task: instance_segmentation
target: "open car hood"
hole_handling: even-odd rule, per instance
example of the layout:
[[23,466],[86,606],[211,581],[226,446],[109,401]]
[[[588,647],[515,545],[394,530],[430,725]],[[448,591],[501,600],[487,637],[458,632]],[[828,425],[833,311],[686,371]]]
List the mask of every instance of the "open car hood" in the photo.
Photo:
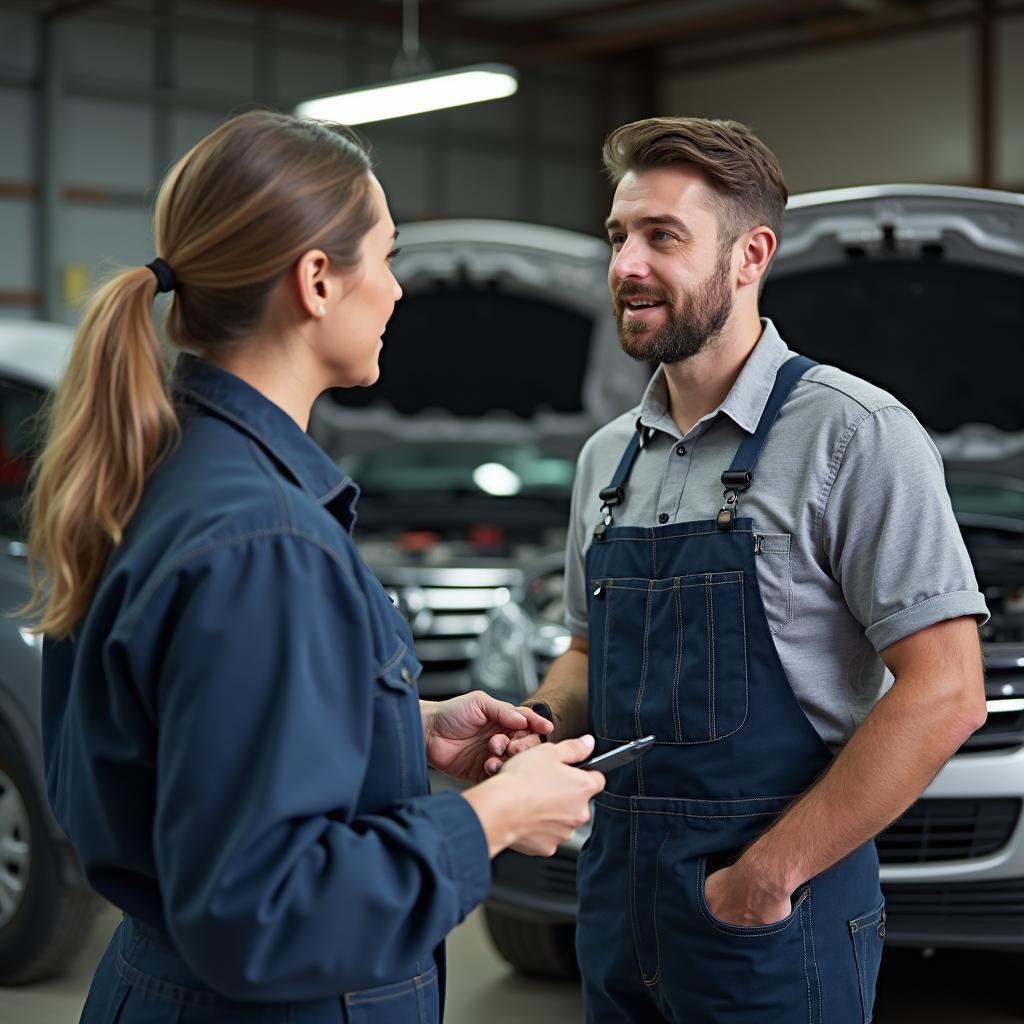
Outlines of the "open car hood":
[[816,359],[846,369],[890,391],[910,407],[929,430],[948,464],[990,462],[1006,467],[1024,454],[1024,195],[987,190],[923,185],[893,185],[835,190],[793,197],[787,210],[783,242],[765,289],[762,306],[792,347]]

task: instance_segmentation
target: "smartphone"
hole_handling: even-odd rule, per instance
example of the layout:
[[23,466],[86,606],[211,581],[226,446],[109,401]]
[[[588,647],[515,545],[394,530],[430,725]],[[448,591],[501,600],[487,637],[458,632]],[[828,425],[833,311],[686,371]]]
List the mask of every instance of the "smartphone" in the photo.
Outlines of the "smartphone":
[[656,737],[652,734],[617,747],[602,754],[594,756],[575,766],[581,769],[596,770],[606,772],[637,760],[655,744]]

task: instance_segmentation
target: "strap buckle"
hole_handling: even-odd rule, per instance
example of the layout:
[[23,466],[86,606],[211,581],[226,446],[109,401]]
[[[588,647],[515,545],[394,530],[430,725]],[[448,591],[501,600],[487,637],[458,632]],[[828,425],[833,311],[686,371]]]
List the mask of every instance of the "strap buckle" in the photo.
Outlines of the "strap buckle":
[[721,531],[728,531],[733,529],[736,517],[736,507],[738,499],[738,491],[734,489],[727,489],[724,494],[724,503],[717,514],[716,521],[717,528]]

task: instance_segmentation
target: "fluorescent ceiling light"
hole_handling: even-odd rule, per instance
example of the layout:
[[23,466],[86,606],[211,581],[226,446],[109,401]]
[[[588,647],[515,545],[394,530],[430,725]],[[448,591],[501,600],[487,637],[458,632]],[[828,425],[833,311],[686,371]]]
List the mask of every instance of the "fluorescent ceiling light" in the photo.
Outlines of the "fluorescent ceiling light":
[[350,125],[379,121],[506,97],[515,93],[518,86],[516,70],[509,65],[489,63],[469,66],[407,78],[384,84],[311,99],[298,104],[295,111],[298,115]]

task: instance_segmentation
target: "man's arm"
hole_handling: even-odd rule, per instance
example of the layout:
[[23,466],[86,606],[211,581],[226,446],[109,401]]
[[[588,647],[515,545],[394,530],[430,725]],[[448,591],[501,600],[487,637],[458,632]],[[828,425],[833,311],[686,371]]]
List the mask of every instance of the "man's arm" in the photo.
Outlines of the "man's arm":
[[738,863],[709,877],[706,891],[712,912],[730,923],[755,925],[779,920],[790,914],[790,895],[802,884],[834,864],[881,831],[913,803],[959,746],[986,721],[982,660],[976,622],[973,617],[960,617],[929,626],[887,647],[880,655],[896,680],[821,779],[742,855]]
[[569,649],[552,663],[540,687],[524,704],[528,705],[538,700],[551,707],[555,728],[551,738],[556,741],[580,735],[587,731],[588,655],[588,644],[586,638],[573,634]]

